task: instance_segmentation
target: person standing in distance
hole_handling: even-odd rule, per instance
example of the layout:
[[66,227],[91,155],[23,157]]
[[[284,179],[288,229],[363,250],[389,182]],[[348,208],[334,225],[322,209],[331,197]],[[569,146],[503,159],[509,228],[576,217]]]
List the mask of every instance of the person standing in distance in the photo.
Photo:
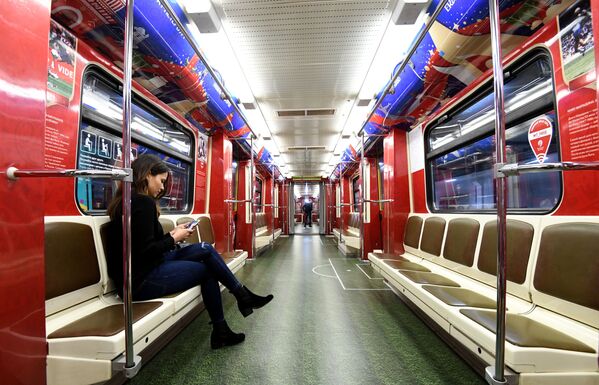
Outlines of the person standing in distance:
[[311,199],[312,198],[306,198],[302,209],[304,213],[304,229],[307,225],[312,228],[312,215],[313,205]]

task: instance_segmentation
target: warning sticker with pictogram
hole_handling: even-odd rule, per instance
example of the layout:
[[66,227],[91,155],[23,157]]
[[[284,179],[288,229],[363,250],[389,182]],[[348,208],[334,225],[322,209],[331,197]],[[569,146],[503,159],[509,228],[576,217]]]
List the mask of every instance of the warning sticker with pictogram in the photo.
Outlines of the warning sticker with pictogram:
[[553,123],[546,117],[541,117],[533,121],[528,130],[528,141],[539,163],[543,163],[545,161],[553,133]]

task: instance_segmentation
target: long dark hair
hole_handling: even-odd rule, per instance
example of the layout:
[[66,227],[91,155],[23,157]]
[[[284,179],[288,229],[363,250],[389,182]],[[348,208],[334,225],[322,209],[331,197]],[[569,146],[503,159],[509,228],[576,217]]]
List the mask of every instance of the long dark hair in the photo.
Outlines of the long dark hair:
[[[170,170],[167,164],[158,157],[158,156],[150,154],[142,154],[132,162],[131,166],[133,171],[133,180],[131,188],[132,193],[142,194],[146,194],[148,185],[147,178],[148,174],[154,176],[159,174],[166,173],[168,174],[164,188],[156,198],[156,202],[167,193],[170,180]],[[115,195],[110,203],[108,207],[108,213],[111,219],[115,219],[115,216],[120,215],[121,209],[118,214],[116,209],[120,209],[122,197],[122,183],[117,190]]]

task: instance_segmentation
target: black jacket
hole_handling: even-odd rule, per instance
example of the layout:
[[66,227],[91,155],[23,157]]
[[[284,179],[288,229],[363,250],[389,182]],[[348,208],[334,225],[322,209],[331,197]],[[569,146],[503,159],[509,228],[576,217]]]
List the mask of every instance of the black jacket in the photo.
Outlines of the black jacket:
[[[169,233],[165,235],[158,219],[156,203],[154,199],[146,195],[132,193],[131,206],[131,259],[132,285],[133,291],[143,282],[148,273],[164,261],[163,253],[175,248],[175,241]],[[123,277],[122,244],[122,206],[116,209],[115,220],[110,221],[108,231],[108,251],[107,260],[109,276],[114,280],[120,295],[122,295]]]
[[311,213],[313,209],[313,205],[312,202],[305,202],[303,206],[303,211],[307,213]]

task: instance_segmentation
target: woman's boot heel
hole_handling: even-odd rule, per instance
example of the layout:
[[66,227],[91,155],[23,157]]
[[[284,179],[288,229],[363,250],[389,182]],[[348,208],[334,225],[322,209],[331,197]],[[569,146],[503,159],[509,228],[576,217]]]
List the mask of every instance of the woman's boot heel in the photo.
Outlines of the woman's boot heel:
[[273,295],[271,294],[264,296],[260,296],[253,293],[248,289],[244,285],[240,289],[233,293],[238,301],[238,306],[239,310],[244,317],[246,317],[253,313],[253,309],[257,309],[263,307],[273,299]]
[[221,322],[215,323],[213,325],[213,330],[211,336],[211,349],[217,349],[221,348],[225,346],[230,346],[238,344],[245,340],[245,333],[234,333],[229,327],[225,320]]

